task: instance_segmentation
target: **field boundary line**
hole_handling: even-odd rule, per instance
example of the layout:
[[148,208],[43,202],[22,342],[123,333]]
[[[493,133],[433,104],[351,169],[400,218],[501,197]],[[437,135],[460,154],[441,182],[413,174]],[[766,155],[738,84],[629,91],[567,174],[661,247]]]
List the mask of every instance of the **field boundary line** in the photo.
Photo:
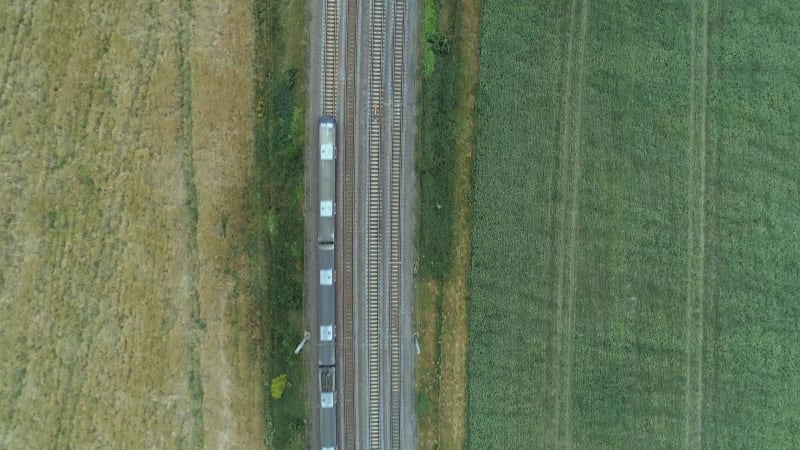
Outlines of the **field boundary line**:
[[709,1],[705,0],[700,4],[692,4],[691,19],[690,102],[690,138],[687,161],[688,177],[687,187],[688,221],[687,251],[686,344],[686,399],[685,448],[698,448],[702,447],[703,425],[703,364],[705,301],[705,280],[706,178],[707,125],[708,121],[707,115],[709,71],[708,57]]

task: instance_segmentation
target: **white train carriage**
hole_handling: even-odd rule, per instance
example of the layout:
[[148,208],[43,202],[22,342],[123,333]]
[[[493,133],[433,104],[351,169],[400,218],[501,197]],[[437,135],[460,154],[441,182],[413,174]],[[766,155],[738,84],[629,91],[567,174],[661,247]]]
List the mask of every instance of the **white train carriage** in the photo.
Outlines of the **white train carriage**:
[[319,140],[319,234],[319,243],[333,243],[335,231],[335,171],[336,143],[336,126],[335,119],[331,117],[324,117],[320,119]]
[[335,313],[336,309],[335,296],[335,271],[334,267],[335,257],[334,244],[320,244],[318,249],[319,267],[319,287],[318,306],[319,328],[320,332],[319,341],[319,366],[331,366],[335,364]]

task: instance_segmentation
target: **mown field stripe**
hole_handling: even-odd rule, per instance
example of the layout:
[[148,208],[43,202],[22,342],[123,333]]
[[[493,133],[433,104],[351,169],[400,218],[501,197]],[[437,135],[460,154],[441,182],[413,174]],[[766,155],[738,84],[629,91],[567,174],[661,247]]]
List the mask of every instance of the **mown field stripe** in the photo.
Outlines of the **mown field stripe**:
[[688,156],[688,261],[686,322],[686,408],[685,440],[685,448],[698,448],[702,447],[703,423],[703,364],[705,301],[705,275],[706,220],[705,216],[706,188],[707,109],[707,97],[709,72],[708,55],[708,0],[692,4],[691,19],[690,107],[690,141]]

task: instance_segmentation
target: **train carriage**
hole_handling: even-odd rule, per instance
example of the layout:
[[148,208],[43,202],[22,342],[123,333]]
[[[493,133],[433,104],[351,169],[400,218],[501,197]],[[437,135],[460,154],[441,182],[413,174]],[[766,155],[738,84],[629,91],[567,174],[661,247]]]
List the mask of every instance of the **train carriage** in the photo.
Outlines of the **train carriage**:
[[335,280],[334,268],[335,253],[333,244],[320,244],[318,253],[319,261],[319,298],[318,313],[320,329],[319,366],[331,366],[335,364]]
[[320,433],[322,450],[337,450],[337,435],[335,377],[335,333],[336,315],[335,270],[335,201],[336,179],[335,169],[336,147],[336,123],[332,117],[324,117],[320,119],[319,138],[319,192],[318,253],[319,285],[318,306],[319,334],[320,418]]
[[337,420],[336,422],[335,391],[335,368],[331,367],[320,368],[320,428],[321,446],[322,450],[335,450],[337,447],[336,432]]
[[335,118],[323,116],[320,120],[319,139],[319,200],[320,204],[319,235],[319,243],[333,243],[335,231],[335,178],[336,128]]

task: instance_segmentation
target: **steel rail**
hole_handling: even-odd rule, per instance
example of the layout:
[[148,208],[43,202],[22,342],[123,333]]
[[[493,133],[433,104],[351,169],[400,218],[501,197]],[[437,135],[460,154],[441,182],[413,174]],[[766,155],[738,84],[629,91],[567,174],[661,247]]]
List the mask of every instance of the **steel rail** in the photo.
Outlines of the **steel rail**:
[[384,0],[374,0],[370,3],[369,82],[368,156],[367,243],[367,341],[368,411],[368,446],[372,449],[381,449],[380,340],[380,285],[379,270],[381,258],[381,231],[382,193],[380,181],[381,137],[380,115],[382,104],[382,81],[384,26]]
[[332,117],[336,115],[336,103],[337,99],[336,80],[337,71],[339,39],[338,8],[338,0],[325,0],[325,13],[324,18],[325,28],[323,52],[322,80],[323,78],[322,107],[323,116],[327,116]]
[[342,296],[343,312],[342,317],[342,369],[344,380],[342,415],[341,419],[344,423],[343,449],[356,449],[356,427],[355,423],[356,411],[355,382],[356,384],[354,322],[355,318],[354,265],[355,183],[356,146],[355,142],[356,64],[356,35],[358,16],[358,0],[346,0],[346,24],[345,87],[343,127],[344,131],[343,142],[344,151],[343,166],[344,179],[343,206],[344,215],[339,217],[343,224],[344,231],[340,240],[343,275],[342,280]]
[[390,368],[390,448],[399,450],[401,431],[400,427],[402,395],[401,390],[402,383],[400,363],[401,350],[400,343],[401,310],[400,305],[401,231],[400,226],[401,200],[402,157],[403,85],[404,47],[403,43],[405,19],[405,0],[395,0],[394,16],[392,79],[391,160],[389,185],[390,193],[390,219],[389,230],[390,238],[389,281],[389,336]]

